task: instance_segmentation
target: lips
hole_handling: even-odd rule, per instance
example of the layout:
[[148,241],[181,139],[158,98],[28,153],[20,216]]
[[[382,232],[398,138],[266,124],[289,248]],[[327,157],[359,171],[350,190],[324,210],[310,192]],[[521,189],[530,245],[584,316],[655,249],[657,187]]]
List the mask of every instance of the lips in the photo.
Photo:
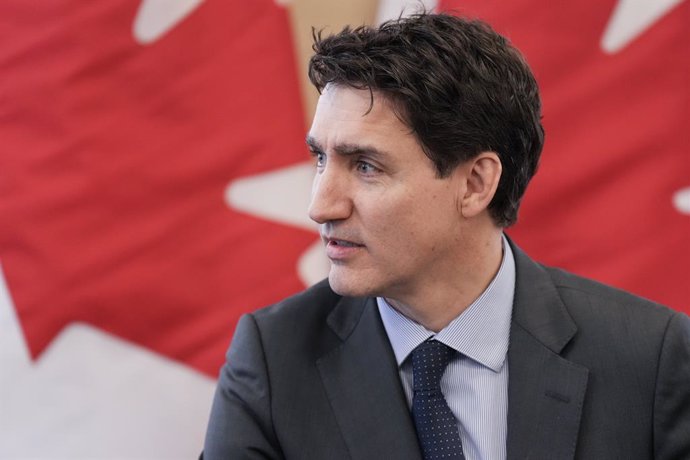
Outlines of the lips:
[[327,239],[327,245],[345,247],[360,247],[364,245],[345,240],[335,239]]
[[331,261],[335,263],[342,263],[355,257],[365,245],[350,240],[323,236],[326,247],[326,254]]

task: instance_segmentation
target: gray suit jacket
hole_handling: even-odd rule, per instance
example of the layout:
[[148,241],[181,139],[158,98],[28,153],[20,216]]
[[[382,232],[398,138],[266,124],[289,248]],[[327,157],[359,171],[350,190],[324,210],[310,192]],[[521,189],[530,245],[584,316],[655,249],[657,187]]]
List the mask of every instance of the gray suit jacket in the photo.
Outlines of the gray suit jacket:
[[[623,292],[533,262],[515,246],[517,278],[509,352],[508,459],[690,459],[690,318]],[[339,297],[324,281],[300,294],[240,319],[218,383],[205,444],[205,459],[421,459],[415,431],[398,376],[397,365],[373,299]]]

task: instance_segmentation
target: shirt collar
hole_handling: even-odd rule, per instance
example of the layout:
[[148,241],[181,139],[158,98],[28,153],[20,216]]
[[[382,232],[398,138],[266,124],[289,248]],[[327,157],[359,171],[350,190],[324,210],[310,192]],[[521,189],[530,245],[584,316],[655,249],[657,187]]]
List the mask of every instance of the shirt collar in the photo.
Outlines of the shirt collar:
[[462,313],[437,334],[403,315],[394,308],[382,296],[376,299],[381,317],[399,366],[404,362],[407,357],[419,344],[432,337],[473,360],[497,372],[502,368],[507,355],[515,282],[515,264],[513,254],[507,239],[503,235],[503,258],[497,274],[483,293]]

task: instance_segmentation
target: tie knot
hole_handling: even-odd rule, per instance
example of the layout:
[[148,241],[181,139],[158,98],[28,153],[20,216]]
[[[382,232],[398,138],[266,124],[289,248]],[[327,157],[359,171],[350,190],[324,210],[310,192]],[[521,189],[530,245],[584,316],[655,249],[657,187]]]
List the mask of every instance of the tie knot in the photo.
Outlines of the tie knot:
[[427,390],[425,391],[440,390],[440,380],[450,360],[456,351],[441,342],[432,339],[424,342],[415,348],[412,353],[413,375],[413,385],[414,391]]

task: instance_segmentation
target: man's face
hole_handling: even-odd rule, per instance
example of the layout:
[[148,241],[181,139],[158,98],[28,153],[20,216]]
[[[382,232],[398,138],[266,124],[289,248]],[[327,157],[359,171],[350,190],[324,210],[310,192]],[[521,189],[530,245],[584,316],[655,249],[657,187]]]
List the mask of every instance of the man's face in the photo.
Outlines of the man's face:
[[399,120],[388,101],[380,94],[374,93],[374,103],[370,111],[370,91],[328,85],[320,97],[308,139],[308,143],[315,158],[316,170],[309,213],[311,218],[320,224],[320,231],[331,264],[329,279],[332,288],[340,294],[357,296],[372,295],[384,296],[401,301],[416,297],[425,286],[435,285],[456,271],[461,247],[461,220],[456,198],[464,191],[457,171],[448,178],[438,178],[435,168],[408,127]]

